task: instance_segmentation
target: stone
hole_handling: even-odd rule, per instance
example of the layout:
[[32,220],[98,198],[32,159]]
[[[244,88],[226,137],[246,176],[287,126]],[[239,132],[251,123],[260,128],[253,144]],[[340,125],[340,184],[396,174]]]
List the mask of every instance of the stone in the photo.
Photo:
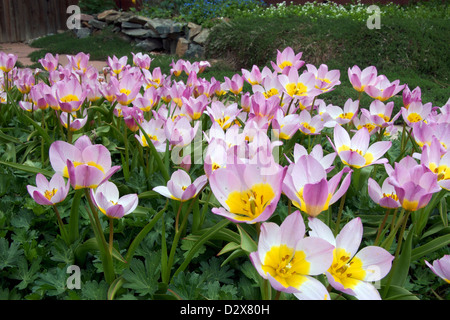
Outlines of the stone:
[[105,21],[106,17],[110,16],[111,15],[116,15],[121,14],[117,11],[112,9],[101,12],[97,15],[97,19],[101,21]]
[[146,29],[140,28],[138,29],[122,29],[122,33],[132,37],[143,38],[147,38],[151,37],[153,38],[157,38],[158,36],[154,31]]
[[140,24],[130,22],[126,21],[124,22],[122,22],[121,25],[122,29],[135,29],[142,28],[142,25]]
[[95,28],[98,29],[103,30],[108,24],[106,22],[97,20],[95,19],[93,19],[88,22],[90,26]]
[[163,46],[162,41],[159,39],[155,39],[149,38],[151,39],[146,39],[142,41],[137,42],[135,46],[139,49],[143,51],[152,52],[150,51],[159,50],[163,48]]
[[188,58],[197,58],[203,59],[205,56],[205,51],[204,47],[198,44],[194,43],[190,43],[188,50],[185,53],[185,57]]
[[145,25],[147,23],[152,19],[144,16],[137,15],[133,15],[128,21],[128,22],[142,24],[140,25]]
[[205,28],[199,34],[193,38],[193,41],[197,43],[198,44],[203,45],[205,44],[210,33],[210,30]]
[[95,18],[91,15],[87,14],[80,14],[80,21],[85,21],[89,22],[91,20]]
[[80,28],[78,29],[74,29],[74,31],[77,37],[78,38],[80,39],[89,37],[90,36],[92,31],[91,30],[90,28]]
[[175,53],[179,58],[183,57],[187,51],[189,47],[190,41],[182,37],[181,36],[178,40],[176,48]]
[[117,20],[117,22],[127,22],[135,15],[131,12],[127,12],[129,11],[125,12],[121,12],[120,16]]
[[201,32],[202,28],[202,26],[196,24],[191,22],[189,22],[187,26],[188,28],[188,39],[191,40]]
[[174,21],[170,19],[155,18],[153,19],[149,19],[151,20],[146,23],[146,27],[147,27],[156,31],[160,36],[160,38],[166,38],[170,34],[176,33],[180,33],[184,31],[185,24],[180,23],[178,22],[174,22]]

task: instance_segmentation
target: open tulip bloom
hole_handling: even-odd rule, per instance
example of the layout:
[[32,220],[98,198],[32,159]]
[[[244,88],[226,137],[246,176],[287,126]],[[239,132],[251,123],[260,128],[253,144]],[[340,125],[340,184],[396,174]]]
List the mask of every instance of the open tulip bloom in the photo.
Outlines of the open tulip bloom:
[[445,255],[441,258],[436,260],[431,264],[429,262],[425,260],[425,264],[438,276],[444,280],[445,282],[450,284],[450,255]]
[[334,129],[334,143],[328,138],[334,149],[337,153],[343,163],[354,168],[360,168],[375,164],[380,164],[387,163],[387,158],[381,158],[388,150],[392,146],[392,141],[378,141],[369,146],[370,140],[370,135],[367,128],[363,127],[357,131],[351,139],[347,131],[341,126],[337,125]]
[[272,162],[266,167],[258,163],[239,163],[237,159],[232,163],[228,163],[225,168],[220,168],[212,172],[209,179],[211,190],[219,202],[223,206],[220,208],[213,208],[212,212],[225,217],[234,222],[239,223],[245,222],[250,224],[265,221],[271,217],[278,203],[281,193],[281,185],[287,168],[284,168],[279,165]]
[[280,226],[272,222],[266,222],[261,225],[261,229],[257,251],[250,253],[250,258],[257,271],[264,279],[268,279],[272,287],[279,291],[293,293],[298,299],[305,300],[329,300],[330,298],[328,291],[322,283],[312,276],[324,273],[329,267],[333,259],[333,251],[334,247],[326,241],[317,237],[305,237],[305,226],[300,211],[295,211],[286,218]]
[[54,170],[65,177],[70,178],[71,185],[74,189],[89,188],[95,188],[102,183],[109,179],[114,173],[120,169],[120,166],[111,166],[112,162],[109,150],[104,146],[100,144],[92,144],[88,136],[80,136],[73,145],[64,141],[56,141],[50,146],[49,153],[50,162]]
[[199,177],[192,183],[191,178],[187,172],[181,169],[179,169],[173,173],[170,180],[167,182],[167,186],[158,186],[152,189],[156,192],[168,198],[179,201],[184,202],[193,198],[201,191],[208,181],[206,175],[203,175]]
[[128,194],[124,196],[120,197],[119,195],[119,191],[116,185],[110,181],[106,181],[95,189],[90,190],[92,200],[95,206],[104,214],[109,218],[118,219],[134,211],[138,204],[138,198],[137,194]]
[[373,246],[368,246],[358,251],[362,240],[363,232],[363,226],[360,218],[355,218],[346,224],[335,238],[333,233],[327,225],[317,218],[309,218],[308,225],[311,229],[308,236],[322,238],[330,243],[334,247],[333,256],[333,260],[329,268],[325,273],[331,286],[337,290],[347,294],[355,296],[358,300],[377,300],[381,299],[379,292],[371,282],[378,281],[385,277],[390,271],[394,257],[387,251],[381,247]]
[[63,177],[56,172],[48,182],[47,178],[43,175],[39,173],[36,176],[36,187],[29,185],[28,184],[27,189],[30,195],[38,204],[43,205],[54,205],[61,202],[65,200],[69,191],[70,187],[70,183],[68,182],[66,183]]

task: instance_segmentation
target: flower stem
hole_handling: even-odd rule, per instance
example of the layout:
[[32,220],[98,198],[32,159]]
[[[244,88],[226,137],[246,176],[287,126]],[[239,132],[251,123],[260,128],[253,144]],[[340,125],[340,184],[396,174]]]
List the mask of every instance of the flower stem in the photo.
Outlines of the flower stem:
[[109,251],[111,255],[112,253],[113,245],[114,227],[114,222],[113,218],[109,218]]
[[383,230],[386,223],[386,222],[391,210],[389,209],[387,209],[382,222],[379,227],[376,238],[374,244],[376,246],[377,246],[381,235],[382,230]]

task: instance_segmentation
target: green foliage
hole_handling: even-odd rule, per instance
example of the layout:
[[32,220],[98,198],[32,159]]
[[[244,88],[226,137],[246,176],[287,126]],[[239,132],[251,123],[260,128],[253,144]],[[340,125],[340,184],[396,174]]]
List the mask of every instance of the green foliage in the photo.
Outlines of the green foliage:
[[94,14],[99,13],[105,10],[111,9],[115,9],[116,7],[114,0],[79,0],[78,4],[82,12],[83,13],[90,14]]

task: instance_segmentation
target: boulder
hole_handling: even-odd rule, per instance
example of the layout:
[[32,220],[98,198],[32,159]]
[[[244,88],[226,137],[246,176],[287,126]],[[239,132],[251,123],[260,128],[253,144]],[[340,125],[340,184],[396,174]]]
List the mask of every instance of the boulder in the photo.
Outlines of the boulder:
[[162,41],[159,39],[154,39],[150,38],[148,39],[147,39],[137,42],[135,46],[139,49],[143,51],[147,51],[148,52],[162,49],[163,47]]
[[190,43],[188,50],[186,51],[184,56],[187,58],[191,58],[204,59],[205,55],[205,50],[203,46],[195,43]]
[[88,22],[90,26],[95,28],[98,29],[103,30],[108,24],[106,22],[97,20],[95,19],[93,19]]
[[180,58],[184,56],[188,50],[190,42],[190,41],[182,37],[181,36],[178,40],[175,52],[178,57]]
[[184,30],[185,24],[180,23],[174,21],[170,19],[155,18],[153,19],[149,19],[151,20],[146,23],[146,27],[154,30],[159,34],[160,38],[164,38],[168,37],[169,34],[178,33],[182,33]]
[[117,11],[112,9],[101,12],[97,16],[97,20],[104,21],[105,21],[106,18],[111,15],[119,15],[121,14]]
[[196,36],[202,31],[202,27],[201,26],[191,22],[189,22],[187,26],[188,28],[188,39],[191,40]]
[[120,30],[125,34],[132,37],[143,38],[158,38],[158,34],[151,30],[142,28],[138,28],[140,29],[124,29]]
[[79,29],[74,29],[74,31],[77,37],[78,38],[80,39],[85,38],[90,36],[92,31],[91,30],[90,28],[77,28]]
[[123,22],[121,24],[122,29],[135,29],[142,28],[142,25],[137,23],[134,23],[127,21]]
[[210,30],[205,28],[206,29],[202,29],[202,30],[198,35],[193,38],[193,41],[197,43],[198,44],[203,45],[205,44],[210,33]]

